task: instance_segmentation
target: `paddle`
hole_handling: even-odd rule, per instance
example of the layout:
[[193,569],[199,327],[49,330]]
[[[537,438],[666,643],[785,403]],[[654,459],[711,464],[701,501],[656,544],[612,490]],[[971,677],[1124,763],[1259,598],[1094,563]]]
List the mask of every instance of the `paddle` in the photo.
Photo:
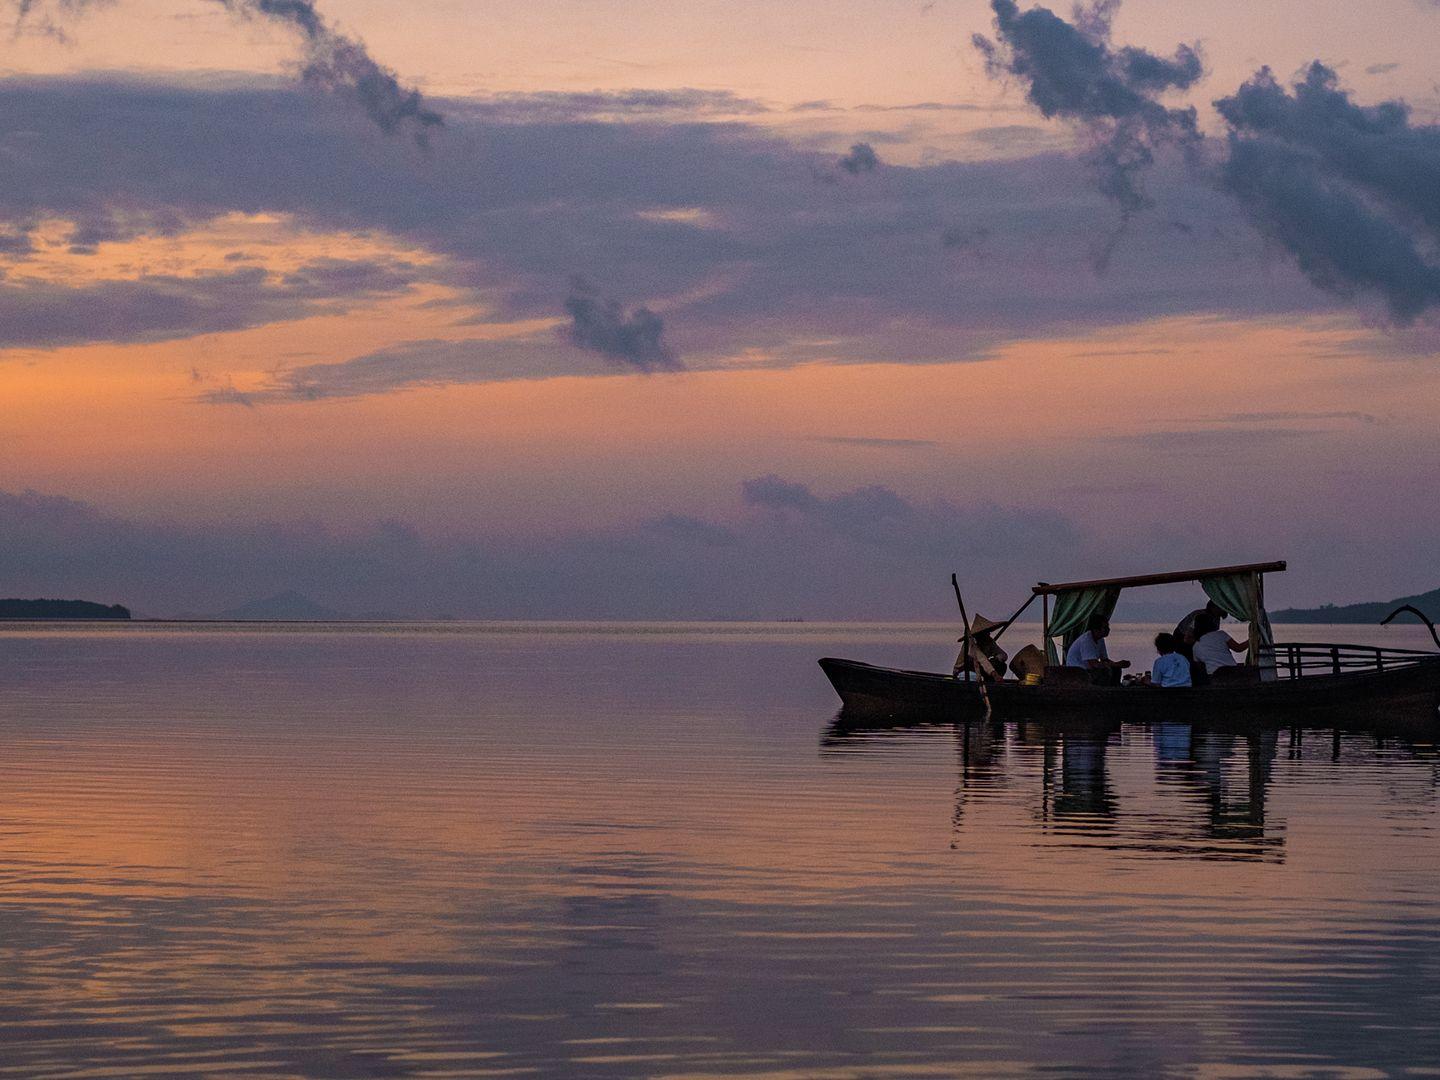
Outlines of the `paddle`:
[[952,572],[952,586],[959,608],[964,628],[962,651],[964,662],[963,670],[973,673],[979,686],[979,692],[985,705],[986,717],[988,720],[992,710],[986,682],[981,672],[973,666],[970,646],[971,640],[970,624],[956,574]]

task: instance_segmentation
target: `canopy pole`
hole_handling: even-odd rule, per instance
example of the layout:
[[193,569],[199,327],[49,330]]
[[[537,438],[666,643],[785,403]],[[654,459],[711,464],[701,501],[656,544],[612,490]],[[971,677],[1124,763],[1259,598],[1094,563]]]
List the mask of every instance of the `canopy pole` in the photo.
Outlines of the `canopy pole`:
[[1249,629],[1249,637],[1247,653],[1247,662],[1258,670],[1260,661],[1260,617],[1264,609],[1263,574],[1252,571],[1251,580],[1253,603]]
[[1031,596],[1006,620],[988,632],[992,642],[997,642],[1001,635],[1013,625],[1035,600],[1036,596],[1033,592]]
[[1046,653],[1047,663],[1050,646],[1049,621],[1049,593],[1043,594],[1042,615],[1042,650]]

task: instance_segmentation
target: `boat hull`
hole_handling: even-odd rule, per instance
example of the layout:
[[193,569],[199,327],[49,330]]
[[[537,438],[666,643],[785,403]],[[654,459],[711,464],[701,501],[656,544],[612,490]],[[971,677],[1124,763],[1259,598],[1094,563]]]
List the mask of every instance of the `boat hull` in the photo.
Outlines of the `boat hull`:
[[[1440,734],[1440,660],[1439,656],[1381,672],[1357,672],[1247,685],[1176,688],[1023,685],[1010,681],[988,685],[989,714],[993,719],[1078,722],[1221,721],[1348,727],[1425,736]],[[978,685],[935,673],[890,669],[838,658],[825,658],[819,662],[843,703],[842,720],[871,724],[941,723],[983,718],[987,712]]]

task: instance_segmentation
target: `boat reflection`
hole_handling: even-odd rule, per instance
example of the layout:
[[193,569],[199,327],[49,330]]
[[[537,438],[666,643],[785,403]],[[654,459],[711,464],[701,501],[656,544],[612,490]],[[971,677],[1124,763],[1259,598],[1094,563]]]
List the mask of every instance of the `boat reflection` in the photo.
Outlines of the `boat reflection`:
[[[1111,849],[1138,856],[1277,862],[1285,859],[1286,819],[1270,808],[1278,764],[1319,760],[1341,766],[1348,751],[1434,757],[1434,748],[1342,732],[1268,728],[1233,729],[1178,722],[1092,724],[1076,729],[1036,722],[979,722],[925,729],[860,729],[835,723],[822,739],[822,754],[867,753],[898,739],[953,740],[958,776],[954,797],[952,848],[967,847],[967,830],[994,826],[980,819],[989,807],[1022,808],[1037,842]],[[1429,790],[1437,787],[1433,770]]]

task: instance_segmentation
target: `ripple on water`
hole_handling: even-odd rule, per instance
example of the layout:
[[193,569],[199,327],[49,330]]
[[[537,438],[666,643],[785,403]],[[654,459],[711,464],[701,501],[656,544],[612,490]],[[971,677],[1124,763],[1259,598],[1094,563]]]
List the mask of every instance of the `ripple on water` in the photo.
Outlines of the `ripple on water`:
[[587,628],[7,631],[0,767],[0,1077],[957,1076],[1386,1076],[1440,1065],[1440,864],[1436,858],[1436,757],[1432,749],[1329,733],[1225,735],[1161,725],[1067,738],[1021,725],[827,735],[831,699],[812,658],[863,641],[912,666],[942,666],[949,643],[911,628]]

